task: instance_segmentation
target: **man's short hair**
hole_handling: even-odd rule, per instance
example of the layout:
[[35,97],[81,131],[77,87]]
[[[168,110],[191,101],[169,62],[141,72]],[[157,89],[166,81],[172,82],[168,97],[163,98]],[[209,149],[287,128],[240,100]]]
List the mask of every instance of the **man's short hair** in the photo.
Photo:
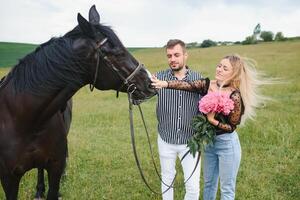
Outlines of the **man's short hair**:
[[185,43],[181,40],[177,39],[171,39],[167,42],[166,49],[174,48],[173,47],[179,44],[182,48],[185,53],[186,51],[186,47]]

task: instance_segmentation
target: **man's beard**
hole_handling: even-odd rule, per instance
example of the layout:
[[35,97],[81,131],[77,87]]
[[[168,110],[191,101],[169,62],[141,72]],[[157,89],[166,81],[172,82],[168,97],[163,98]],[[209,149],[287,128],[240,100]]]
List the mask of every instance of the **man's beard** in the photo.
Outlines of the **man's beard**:
[[184,66],[182,65],[181,65],[176,68],[171,67],[172,71],[178,71],[182,70]]

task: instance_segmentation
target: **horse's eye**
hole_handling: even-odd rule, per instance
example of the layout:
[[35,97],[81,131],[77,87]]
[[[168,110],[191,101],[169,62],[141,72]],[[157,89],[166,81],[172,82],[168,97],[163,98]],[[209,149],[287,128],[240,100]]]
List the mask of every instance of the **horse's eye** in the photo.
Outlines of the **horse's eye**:
[[109,43],[105,43],[104,45],[100,47],[102,52],[103,52],[108,55],[116,56],[120,57],[125,56],[125,51],[122,49],[118,47],[112,47]]
[[119,56],[125,56],[125,52],[123,51],[118,51],[116,55]]
[[105,45],[104,44],[101,48],[100,46],[101,51],[107,54],[112,54],[111,49],[109,46]]
[[122,49],[118,48],[114,48],[112,51],[112,53],[116,56],[124,56],[125,54],[125,53]]

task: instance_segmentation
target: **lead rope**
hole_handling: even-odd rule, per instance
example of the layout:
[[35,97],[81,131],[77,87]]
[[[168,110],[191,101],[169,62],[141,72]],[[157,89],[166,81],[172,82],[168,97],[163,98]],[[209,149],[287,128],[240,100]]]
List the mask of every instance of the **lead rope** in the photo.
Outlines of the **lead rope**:
[[132,105],[131,97],[132,93],[128,93],[129,109],[130,126],[131,136],[132,145],[134,156],[136,163],[137,167],[138,167],[141,177],[146,186],[148,187],[150,191],[156,194],[162,194],[159,192],[157,192],[151,188],[151,187],[148,183],[145,177],[140,164],[136,149],[135,140],[134,130],[133,123],[133,118],[132,109],[133,103]]
[[[169,187],[173,187],[174,189],[173,183],[173,181],[171,185],[171,186],[167,184],[164,182],[159,174],[157,166],[154,159],[153,149],[151,144],[150,139],[149,133],[145,122],[143,113],[140,105],[138,105],[138,106],[142,120],[145,130],[147,138],[150,151],[151,158],[157,175],[162,183],[166,186]],[[194,168],[191,174],[185,181],[183,184],[186,184],[189,179],[191,178],[195,171],[200,161],[201,153],[200,151],[198,154],[196,163]],[[180,160],[181,164],[184,159],[190,152],[190,150],[188,150],[183,156]],[[176,174],[174,179],[176,179],[177,174]]]
[[[156,173],[163,184],[168,187],[165,191],[161,192],[157,192],[153,189],[150,186],[145,177],[142,169],[140,164],[136,149],[135,140],[134,130],[133,121],[132,106],[133,106],[132,102],[132,98],[131,97],[133,92],[128,92],[129,110],[130,125],[131,137],[133,151],[136,163],[140,173],[141,177],[143,181],[150,191],[156,194],[161,195],[165,193],[172,188],[176,188],[173,185],[177,176],[177,173],[175,176],[171,184],[172,185],[169,185],[163,182],[161,176],[160,176],[156,165],[154,159],[152,147],[150,141],[149,135],[146,126],[142,111],[140,107],[139,105],[139,107],[142,118],[143,123],[146,131],[147,138],[149,145],[151,154],[152,162],[155,168]],[[201,152],[198,153],[197,161],[196,163],[193,171],[189,177],[183,184],[184,184],[191,178],[195,171],[198,165],[200,160]],[[183,160],[190,151],[187,151],[181,159],[181,163]]]

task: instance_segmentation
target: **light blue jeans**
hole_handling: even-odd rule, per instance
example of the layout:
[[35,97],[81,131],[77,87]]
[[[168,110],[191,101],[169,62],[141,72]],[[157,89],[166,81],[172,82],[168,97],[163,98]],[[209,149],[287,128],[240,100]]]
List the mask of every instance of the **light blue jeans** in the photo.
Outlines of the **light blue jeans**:
[[235,132],[227,134],[224,134],[216,136],[215,143],[211,146],[207,147],[204,153],[204,160],[203,165],[204,169],[204,185],[203,200],[215,200],[218,187],[218,181],[220,176],[221,200],[233,200],[235,196],[235,192],[236,178],[237,176],[241,158],[241,149],[238,134]]

